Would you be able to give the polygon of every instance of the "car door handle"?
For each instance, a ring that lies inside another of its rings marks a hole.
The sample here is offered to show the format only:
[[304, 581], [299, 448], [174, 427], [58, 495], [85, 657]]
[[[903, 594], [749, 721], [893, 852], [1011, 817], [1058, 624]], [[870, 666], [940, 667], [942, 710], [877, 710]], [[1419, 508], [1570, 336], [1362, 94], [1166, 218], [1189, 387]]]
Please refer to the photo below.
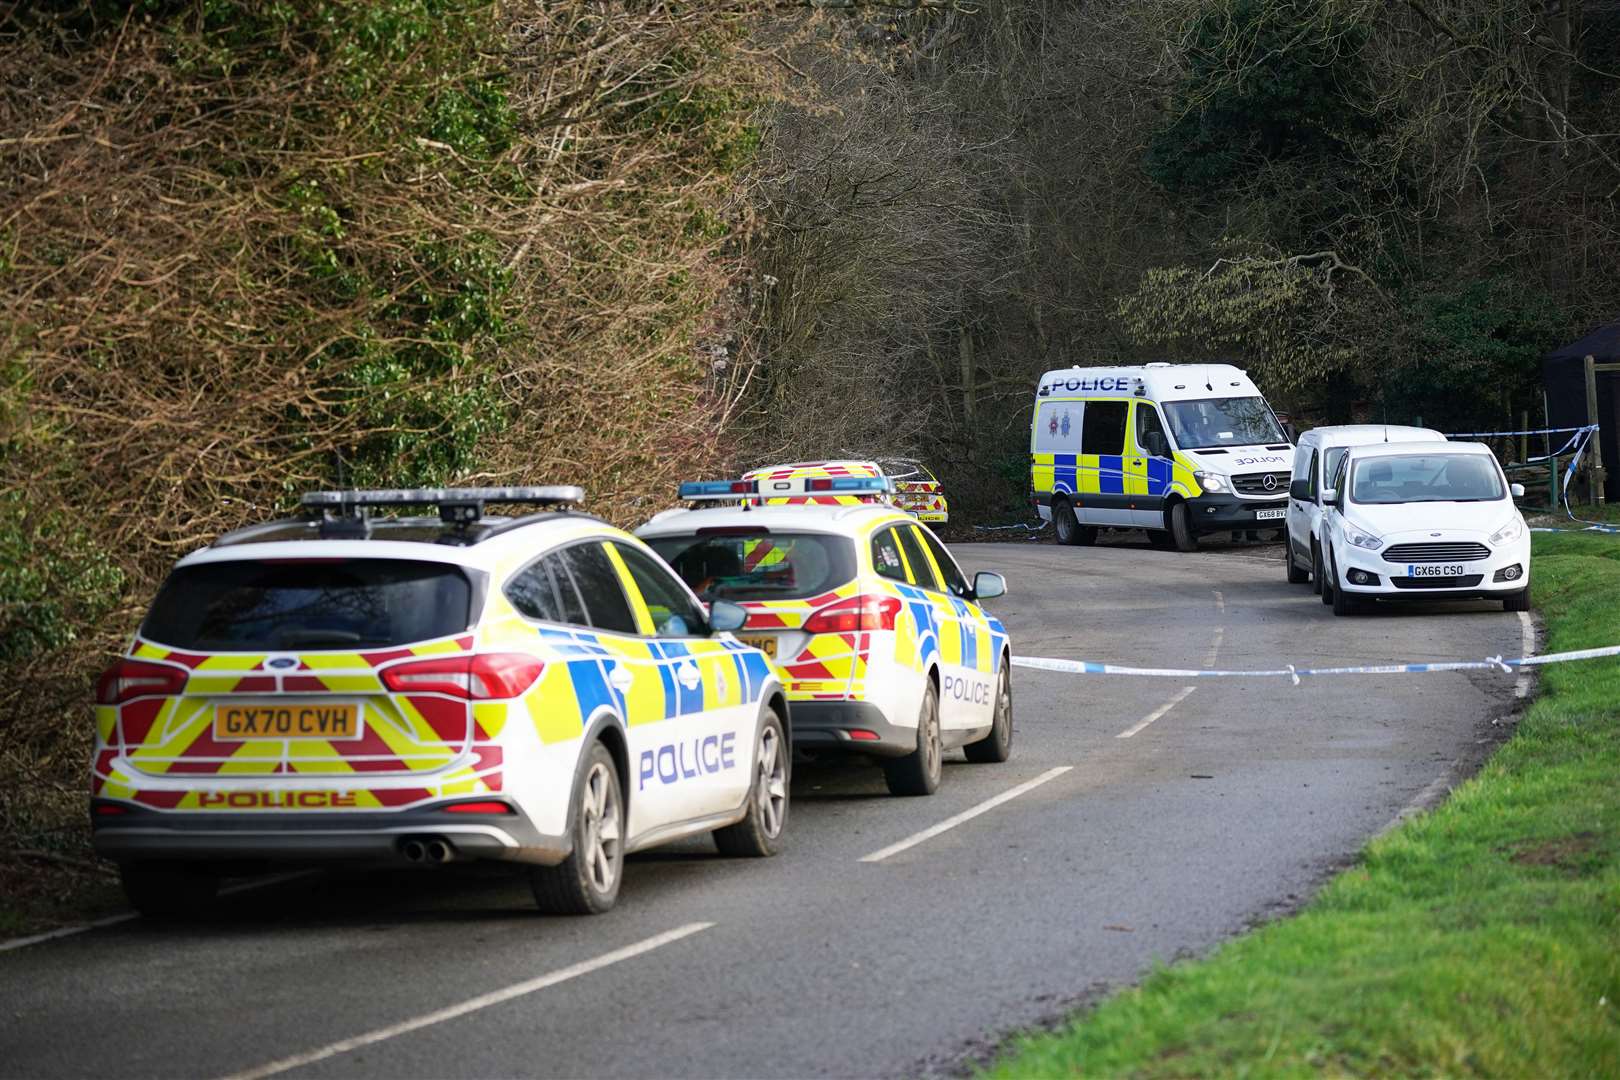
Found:
[[608, 680], [612, 686], [623, 692], [627, 692], [633, 684], [633, 677], [630, 671], [621, 664], [616, 664], [609, 676]]
[[689, 691], [696, 689], [702, 679], [697, 666], [688, 660], [679, 665], [676, 670], [676, 677], [682, 686]]

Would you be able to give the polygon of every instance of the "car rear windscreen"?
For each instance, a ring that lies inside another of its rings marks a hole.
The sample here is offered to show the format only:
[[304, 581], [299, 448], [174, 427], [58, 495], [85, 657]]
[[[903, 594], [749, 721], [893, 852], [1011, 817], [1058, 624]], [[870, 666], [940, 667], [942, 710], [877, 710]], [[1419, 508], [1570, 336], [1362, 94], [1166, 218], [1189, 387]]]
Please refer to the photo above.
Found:
[[857, 571], [854, 543], [845, 537], [830, 534], [729, 530], [702, 531], [694, 536], [652, 538], [647, 541], [702, 599], [753, 600], [801, 599], [816, 596], [851, 580]]
[[141, 629], [146, 639], [176, 648], [201, 651], [247, 651], [263, 649], [329, 649], [390, 647], [457, 634], [469, 627], [474, 589], [466, 573], [457, 566], [438, 562], [385, 559], [308, 560], [210, 562], [176, 569], [162, 587]]

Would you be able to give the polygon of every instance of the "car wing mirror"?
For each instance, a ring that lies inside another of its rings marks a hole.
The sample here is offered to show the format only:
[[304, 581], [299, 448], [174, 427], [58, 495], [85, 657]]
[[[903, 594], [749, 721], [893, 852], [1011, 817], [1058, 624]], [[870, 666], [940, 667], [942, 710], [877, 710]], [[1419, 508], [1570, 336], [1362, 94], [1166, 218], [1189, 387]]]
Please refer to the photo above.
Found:
[[709, 613], [709, 624], [711, 633], [734, 632], [743, 628], [746, 624], [749, 612], [739, 604], [731, 601], [717, 599], [711, 603]]
[[1005, 578], [999, 573], [988, 571], [981, 571], [975, 574], [973, 585], [974, 599], [979, 600], [991, 599], [1005, 595], [1007, 590]]
[[1290, 498], [1302, 501], [1310, 501], [1312, 497], [1310, 489], [1310, 480], [1305, 478], [1296, 478], [1291, 481], [1289, 491]]
[[1513, 498], [1523, 498], [1525, 495], [1525, 488], [1523, 484], [1519, 483], [1512, 483], [1510, 486], [1510, 493]]

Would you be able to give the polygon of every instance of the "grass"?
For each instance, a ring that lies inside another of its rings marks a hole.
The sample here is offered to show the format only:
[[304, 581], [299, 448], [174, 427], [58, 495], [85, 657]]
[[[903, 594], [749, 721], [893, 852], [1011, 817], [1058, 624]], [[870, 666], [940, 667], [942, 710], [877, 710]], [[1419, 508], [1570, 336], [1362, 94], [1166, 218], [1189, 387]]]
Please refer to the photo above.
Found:
[[[1157, 970], [1137, 988], [1117, 995], [1061, 1031], [1018, 1039], [989, 1071], [989, 1076], [1286, 1076], [1313, 1075], [1620, 1076], [1620, 660], [1605, 659], [1544, 668], [1540, 695], [1509, 742], [1440, 808], [1371, 843], [1357, 866], [1336, 878], [1298, 915], [1232, 941], [1204, 960]], [[1535, 536], [1532, 595], [1547, 627], [1546, 652], [1620, 644], [1620, 536], [1549, 534]]]

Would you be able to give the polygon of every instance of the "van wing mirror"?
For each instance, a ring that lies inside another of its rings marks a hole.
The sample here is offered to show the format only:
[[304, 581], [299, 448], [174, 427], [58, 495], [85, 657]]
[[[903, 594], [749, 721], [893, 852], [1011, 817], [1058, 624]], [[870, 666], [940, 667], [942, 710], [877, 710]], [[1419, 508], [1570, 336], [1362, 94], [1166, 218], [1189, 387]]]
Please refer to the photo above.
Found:
[[1339, 490], [1332, 488], [1324, 488], [1321, 493], [1322, 501], [1324, 505], [1328, 505], [1339, 506]]
[[1289, 491], [1289, 497], [1294, 500], [1311, 501], [1312, 497], [1310, 489], [1310, 482], [1308, 478], [1296, 478], [1291, 481]]
[[985, 600], [1005, 595], [1007, 590], [1005, 578], [1001, 574], [989, 571], [981, 571], [975, 574], [973, 586], [975, 600]]
[[711, 633], [733, 632], [743, 628], [748, 618], [748, 611], [740, 605], [731, 601], [716, 599], [709, 606], [709, 624]]
[[1525, 486], [1521, 483], [1512, 483], [1510, 486], [1510, 493], [1513, 498], [1523, 498], [1525, 495]]

